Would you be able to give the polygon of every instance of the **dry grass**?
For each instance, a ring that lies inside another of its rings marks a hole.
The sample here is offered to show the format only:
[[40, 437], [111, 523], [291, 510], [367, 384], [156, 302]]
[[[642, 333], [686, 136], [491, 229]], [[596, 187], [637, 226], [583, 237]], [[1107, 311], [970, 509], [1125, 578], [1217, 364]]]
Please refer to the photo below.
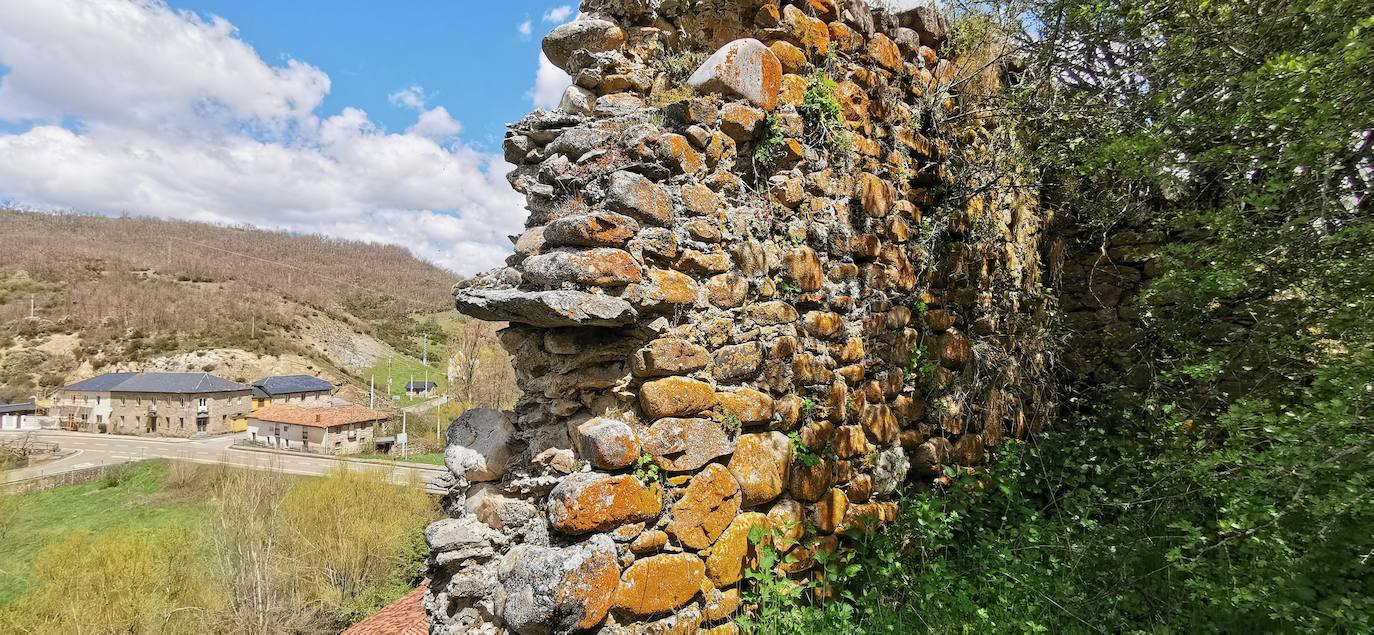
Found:
[[[209, 319], [226, 309], [240, 316], [258, 304], [252, 296], [278, 296], [321, 309], [364, 309], [388, 313], [436, 312], [449, 307], [451, 287], [460, 277], [436, 266], [418, 260], [402, 247], [238, 227], [144, 218], [121, 218], [0, 211], [0, 221], [6, 244], [23, 246], [0, 263], [0, 275], [24, 271], [34, 281], [65, 284], [74, 293], [74, 316], [87, 322], [111, 318], [152, 321], [187, 317], [159, 317], [159, 301], [190, 292], [211, 301], [209, 310], [193, 310], [190, 319]], [[27, 302], [0, 304], [8, 315], [27, 308]], [[146, 290], [128, 296], [133, 285]], [[248, 301], [237, 303], [229, 300], [238, 296]]]

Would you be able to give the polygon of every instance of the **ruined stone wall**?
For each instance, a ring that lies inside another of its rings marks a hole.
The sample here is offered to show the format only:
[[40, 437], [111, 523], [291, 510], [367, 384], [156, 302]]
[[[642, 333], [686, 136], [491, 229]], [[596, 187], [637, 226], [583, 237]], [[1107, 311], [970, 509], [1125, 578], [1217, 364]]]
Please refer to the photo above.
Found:
[[889, 15], [858, 1], [810, 0], [586, 0], [580, 20], [558, 27], [543, 43], [546, 55], [576, 80], [555, 112], [536, 112], [511, 125], [504, 144], [514, 187], [528, 198], [529, 220], [506, 267], [477, 277], [456, 290], [457, 308], [470, 316], [511, 323], [502, 333], [524, 394], [513, 412], [472, 411], [449, 427], [446, 461], [453, 474], [447, 517], [427, 529], [433, 579], [425, 603], [435, 632], [733, 632], [743, 571], [752, 565], [751, 526], [768, 527], [773, 545], [795, 558], [777, 572], [804, 578], [819, 552], [848, 548], [847, 537], [898, 517], [897, 490], [937, 483], [947, 466], [978, 464], [988, 447], [1036, 428], [1050, 415], [1039, 336], [1051, 304], [1041, 286], [1040, 218], [1032, 192], [996, 186], [1007, 177], [980, 161], [1010, 138], [994, 121], [959, 114], [958, 66], [943, 51], [947, 22], [928, 10]]

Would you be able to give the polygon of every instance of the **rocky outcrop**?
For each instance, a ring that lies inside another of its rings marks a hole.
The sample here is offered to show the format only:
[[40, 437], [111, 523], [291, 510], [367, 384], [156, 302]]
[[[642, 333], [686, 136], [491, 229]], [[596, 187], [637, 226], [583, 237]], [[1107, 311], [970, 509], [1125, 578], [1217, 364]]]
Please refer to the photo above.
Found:
[[887, 13], [860, 1], [648, 2], [585, 0], [580, 19], [558, 28], [543, 42], [546, 56], [575, 79], [556, 112], [535, 112], [510, 126], [504, 145], [513, 187], [526, 196], [529, 218], [506, 267], [476, 277], [455, 291], [459, 312], [511, 324], [501, 334], [524, 394], [511, 414], [467, 414], [450, 429], [449, 466], [457, 477], [444, 505], [454, 517], [435, 524], [428, 609], [435, 632], [684, 632], [728, 628], [745, 570], [758, 564], [750, 534], [759, 532], [788, 557], [777, 573], [804, 577], [819, 553], [853, 548], [846, 537], [896, 519], [899, 489], [938, 486], [948, 466], [980, 464], [989, 448], [1041, 426], [1049, 412], [1042, 351], [1034, 342], [1053, 308], [1041, 285], [1040, 231], [1046, 222], [1025, 190], [982, 187], [1006, 174], [968, 168], [1009, 137], [986, 117], [955, 118], [954, 67], [940, 52], [949, 24], [935, 12]]

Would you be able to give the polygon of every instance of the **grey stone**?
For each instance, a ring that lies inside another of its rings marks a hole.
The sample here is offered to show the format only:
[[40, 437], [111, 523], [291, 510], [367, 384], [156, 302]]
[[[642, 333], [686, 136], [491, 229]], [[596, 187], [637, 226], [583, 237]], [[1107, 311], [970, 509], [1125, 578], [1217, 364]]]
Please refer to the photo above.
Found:
[[492, 409], [478, 408], [467, 411], [450, 425], [446, 434], [445, 465], [456, 475], [477, 482], [499, 480], [505, 473], [507, 463], [515, 453], [512, 443], [515, 429], [504, 413]]
[[591, 462], [597, 469], [614, 470], [622, 469], [634, 463], [640, 454], [641, 447], [633, 429], [626, 422], [615, 419], [597, 417], [582, 423], [574, 428], [571, 435], [579, 456]]
[[594, 53], [615, 50], [621, 47], [625, 41], [625, 32], [613, 22], [597, 19], [580, 19], [558, 26], [542, 40], [542, 50], [547, 58], [556, 66], [566, 71], [570, 70], [569, 61], [575, 51], [584, 50]]
[[496, 600], [496, 610], [509, 630], [522, 634], [580, 631], [579, 624], [600, 622], [610, 605], [609, 593], [589, 596], [586, 586], [590, 580], [613, 573], [618, 579], [619, 573], [614, 542], [606, 534], [599, 534], [582, 543], [564, 548], [535, 546], [523, 544], [515, 547], [502, 559], [498, 574], [500, 588]]
[[561, 155], [574, 159], [578, 158], [595, 148], [605, 145], [613, 134], [603, 129], [593, 128], [575, 128], [565, 132], [547, 146], [546, 152], [550, 154]]
[[841, 18], [853, 28], [867, 38], [873, 34], [875, 27], [872, 10], [867, 0], [841, 0]]
[[473, 517], [465, 515], [459, 518], [449, 518], [441, 519], [427, 526], [424, 531], [424, 537], [432, 553], [456, 553], [458, 558], [488, 558], [495, 555], [494, 545], [503, 544], [504, 540], [502, 535]]
[[463, 314], [483, 320], [512, 322], [544, 327], [571, 326], [619, 326], [633, 323], [637, 313], [628, 302], [614, 297], [571, 290], [537, 291], [533, 292], [510, 289], [463, 289], [455, 294], [457, 310]]
[[654, 225], [666, 226], [672, 222], [672, 204], [667, 188], [652, 182], [648, 179], [632, 172], [621, 171], [611, 174], [607, 184], [607, 197], [605, 203], [608, 208]]
[[591, 213], [566, 216], [553, 220], [545, 227], [544, 236], [547, 246], [622, 246], [634, 237], [639, 230], [639, 223], [631, 218], [617, 213], [606, 211], [596, 211]]
[[594, 107], [593, 114], [603, 117], [619, 117], [633, 114], [645, 107], [644, 100], [633, 93], [626, 92], [604, 95], [598, 98]]
[[675, 472], [696, 470], [717, 457], [727, 455], [735, 450], [736, 442], [721, 424], [709, 419], [697, 418], [665, 418], [657, 421], [643, 432], [641, 436], [643, 451], [651, 455], [658, 466], [665, 470]]
[[896, 21], [901, 27], [910, 28], [918, 34], [921, 44], [938, 50], [946, 41], [950, 27], [950, 22], [945, 15], [933, 7], [927, 6], [919, 6], [895, 14]]

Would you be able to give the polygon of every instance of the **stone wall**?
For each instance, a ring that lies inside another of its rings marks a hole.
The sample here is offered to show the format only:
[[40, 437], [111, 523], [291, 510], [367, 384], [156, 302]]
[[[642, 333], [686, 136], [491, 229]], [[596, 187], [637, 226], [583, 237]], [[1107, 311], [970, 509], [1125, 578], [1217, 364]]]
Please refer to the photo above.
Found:
[[501, 334], [524, 394], [513, 412], [472, 411], [448, 430], [447, 464], [454, 476], [445, 504], [451, 516], [428, 527], [433, 580], [425, 603], [435, 632], [733, 632], [744, 570], [752, 565], [751, 527], [765, 528], [773, 545], [794, 557], [778, 574], [805, 577], [818, 552], [848, 548], [848, 537], [897, 518], [898, 488], [937, 485], [948, 467], [981, 463], [989, 446], [1029, 433], [1050, 417], [1043, 329], [1053, 306], [1041, 283], [1040, 215], [1033, 193], [1004, 186], [1017, 166], [988, 169], [987, 157], [1015, 146], [993, 120], [960, 113], [959, 65], [943, 51], [948, 23], [929, 9], [888, 15], [860, 1], [690, 0], [585, 0], [580, 20], [556, 28], [543, 43], [548, 58], [576, 80], [555, 112], [535, 112], [510, 127], [504, 144], [513, 186], [527, 197], [529, 220], [506, 267], [479, 276], [455, 290], [459, 312], [511, 324]]

